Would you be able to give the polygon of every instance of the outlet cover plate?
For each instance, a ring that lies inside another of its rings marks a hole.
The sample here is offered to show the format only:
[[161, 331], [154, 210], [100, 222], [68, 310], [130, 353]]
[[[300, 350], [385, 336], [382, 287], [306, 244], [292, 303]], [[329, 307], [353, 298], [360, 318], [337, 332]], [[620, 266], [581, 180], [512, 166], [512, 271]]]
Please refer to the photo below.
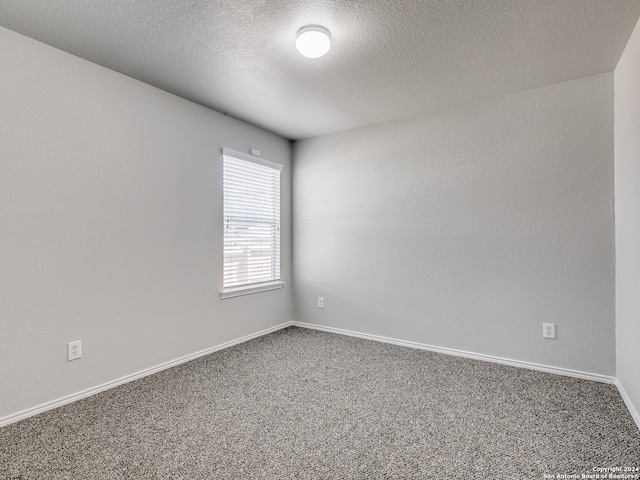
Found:
[[554, 339], [556, 338], [555, 329], [556, 325], [553, 323], [543, 323], [543, 337], [545, 338]]
[[82, 346], [81, 339], [77, 341], [69, 342], [68, 345], [68, 361], [79, 359], [82, 357]]

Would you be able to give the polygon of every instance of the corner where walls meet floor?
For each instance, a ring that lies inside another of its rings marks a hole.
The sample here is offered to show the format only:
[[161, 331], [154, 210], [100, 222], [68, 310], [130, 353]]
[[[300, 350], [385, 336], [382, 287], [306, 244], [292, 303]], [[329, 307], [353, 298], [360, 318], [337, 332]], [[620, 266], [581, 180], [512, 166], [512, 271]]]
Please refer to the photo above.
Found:
[[270, 328], [191, 354], [97, 386], [5, 417], [0, 419], [0, 427], [76, 401], [96, 394], [103, 391], [116, 387], [216, 352], [289, 327], [296, 327], [317, 330], [335, 334], [349, 336], [421, 350], [462, 357], [516, 367], [534, 370], [609, 384], [615, 384], [636, 425], [640, 431], [640, 416], [631, 402], [622, 385], [615, 377], [526, 362], [476, 353], [441, 347], [405, 340], [386, 337], [336, 328], [295, 321], [289, 321]]

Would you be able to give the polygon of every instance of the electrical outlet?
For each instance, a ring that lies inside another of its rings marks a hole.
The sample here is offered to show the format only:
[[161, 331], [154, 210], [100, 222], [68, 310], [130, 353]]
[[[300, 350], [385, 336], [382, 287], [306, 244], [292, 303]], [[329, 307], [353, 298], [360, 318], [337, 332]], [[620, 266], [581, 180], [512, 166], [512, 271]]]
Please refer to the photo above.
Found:
[[543, 337], [545, 338], [554, 339], [556, 338], [555, 331], [555, 324], [553, 323], [543, 323]]
[[318, 308], [324, 309], [324, 297], [318, 297]]
[[68, 361], [79, 359], [82, 357], [82, 346], [81, 339], [77, 341], [69, 342], [68, 345]]

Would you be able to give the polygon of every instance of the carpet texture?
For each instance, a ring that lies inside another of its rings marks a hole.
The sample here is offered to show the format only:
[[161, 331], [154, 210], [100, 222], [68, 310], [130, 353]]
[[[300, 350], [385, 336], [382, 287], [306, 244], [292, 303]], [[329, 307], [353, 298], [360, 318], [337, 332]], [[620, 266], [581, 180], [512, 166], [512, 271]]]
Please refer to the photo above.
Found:
[[615, 386], [298, 328], [288, 328], [16, 423], [0, 429], [0, 478], [5, 479], [486, 479], [543, 479], [547, 476], [593, 474], [593, 467], [640, 467], [640, 435]]

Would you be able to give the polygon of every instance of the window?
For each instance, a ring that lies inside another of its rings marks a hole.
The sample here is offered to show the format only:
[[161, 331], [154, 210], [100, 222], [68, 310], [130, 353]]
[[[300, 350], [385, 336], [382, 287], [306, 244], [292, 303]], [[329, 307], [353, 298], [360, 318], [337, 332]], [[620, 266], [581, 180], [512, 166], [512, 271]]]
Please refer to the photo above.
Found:
[[280, 179], [281, 165], [256, 157], [223, 148], [224, 240], [224, 265], [222, 298], [248, 294], [282, 287], [284, 283], [280, 281]]

